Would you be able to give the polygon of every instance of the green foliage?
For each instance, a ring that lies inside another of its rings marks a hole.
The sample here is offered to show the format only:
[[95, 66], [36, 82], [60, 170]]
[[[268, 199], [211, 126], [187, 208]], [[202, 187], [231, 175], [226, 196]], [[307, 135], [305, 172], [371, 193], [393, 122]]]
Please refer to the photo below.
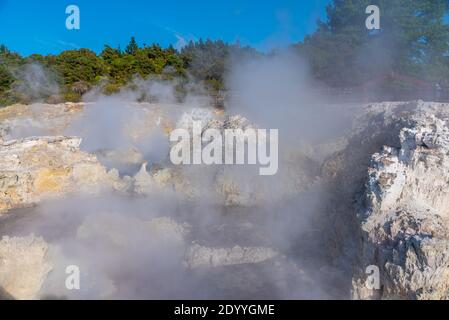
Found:
[[184, 66], [196, 79], [205, 80], [214, 80], [222, 82], [225, 71], [225, 63], [230, 54], [229, 46], [220, 40], [216, 41], [206, 40], [205, 42], [201, 39], [196, 43], [191, 42], [180, 52], [184, 62]]
[[65, 94], [64, 92], [63, 99], [65, 101], [73, 102], [77, 102], [81, 101], [81, 97], [82, 97], [79, 93], [73, 92], [66, 92]]
[[[395, 86], [393, 82], [403, 82], [410, 78], [409, 84], [421, 80], [431, 85], [445, 81], [449, 74], [449, 25], [443, 20], [449, 12], [449, 2], [445, 0], [397, 0], [393, 1], [385, 0], [334, 0], [327, 8], [327, 21], [318, 23], [318, 28], [315, 33], [305, 38], [303, 42], [298, 45], [299, 49], [311, 62], [314, 75], [320, 80], [333, 87], [356, 87], [380, 79], [386, 79], [379, 85], [387, 88]], [[365, 26], [365, 20], [368, 16], [365, 12], [366, 7], [371, 4], [379, 6], [381, 13], [381, 30], [377, 32], [369, 32]], [[404, 91], [417, 89], [404, 83], [400, 85]]]
[[[449, 0], [333, 0], [327, 8], [327, 20], [318, 22], [317, 31], [307, 37], [295, 47], [310, 60], [314, 77], [336, 89], [368, 87], [374, 86], [382, 97], [398, 97], [406, 93], [416, 93], [420, 87], [430, 88], [437, 83], [449, 88], [449, 25], [445, 19], [449, 11]], [[29, 99], [15, 89], [21, 80], [14, 78], [26, 63], [38, 63], [55, 76], [62, 88], [60, 95], [45, 97], [52, 101], [78, 101], [91, 87], [98, 86], [107, 94], [116, 93], [136, 77], [147, 79], [153, 77], [164, 80], [177, 79], [176, 94], [181, 98], [196, 87], [188, 84], [193, 81], [206, 87], [212, 95], [216, 96], [225, 89], [224, 80], [230, 61], [256, 57], [261, 54], [252, 48], [228, 44], [220, 40], [202, 40], [191, 42], [179, 52], [171, 46], [163, 48], [157, 44], [139, 46], [133, 36], [124, 51], [106, 45], [100, 54], [85, 49], [64, 51], [57, 55], [44, 55], [34, 54], [24, 58], [11, 51], [4, 45], [0, 45], [0, 105], [22, 101], [27, 103]], [[371, 32], [365, 28], [366, 8], [370, 4], [379, 5], [381, 12], [381, 31]]]
[[12, 76], [9, 72], [5, 67], [0, 65], [0, 93], [4, 92], [10, 89], [10, 87], [14, 80]]
[[0, 47], [0, 55], [4, 55], [9, 53], [9, 51], [7, 47], [5, 45], [1, 44]]
[[[109, 94], [116, 93], [136, 76], [145, 79], [153, 76], [163, 80], [180, 79], [185, 79], [185, 81], [179, 81], [176, 90], [180, 97], [186, 94], [187, 79], [202, 83], [214, 94], [224, 88], [223, 78], [227, 70], [226, 66], [231, 56], [248, 55], [256, 55], [256, 50], [247, 47], [242, 49], [239, 45], [230, 45], [221, 41], [201, 40], [196, 43], [192, 42], [187, 46], [180, 53], [171, 46], [163, 48], [157, 44], [139, 47], [133, 36], [124, 51], [106, 45], [99, 55], [87, 49], [62, 51], [59, 55], [50, 55], [46, 56], [34, 54], [24, 59], [17, 54], [11, 52], [4, 46], [0, 46], [0, 95], [4, 97], [15, 81], [12, 71], [27, 63], [38, 63], [55, 75], [61, 86], [61, 97], [52, 96], [47, 98], [56, 101], [60, 99], [74, 101], [78, 101], [87, 90], [96, 85], [100, 85], [104, 93]], [[29, 101], [26, 97], [16, 95], [16, 100]]]
[[18, 68], [22, 62], [20, 56], [9, 51], [4, 45], [0, 45], [0, 106], [9, 104], [17, 102], [17, 100], [13, 93], [11, 92], [11, 88], [15, 80], [13, 76], [12, 72]]
[[121, 85], [114, 83], [109, 83], [105, 85], [103, 89], [103, 93], [107, 95], [111, 95], [119, 92], [121, 88]]
[[15, 70], [21, 65], [24, 63], [24, 59], [19, 55], [16, 53], [12, 52], [5, 47], [7, 46], [1, 45], [0, 46], [0, 66], [2, 66], [11, 72]]
[[129, 43], [125, 49], [125, 53], [126, 53], [130, 55], [135, 55], [137, 52], [139, 48], [136, 41], [134, 37], [131, 37], [131, 39]]
[[106, 65], [106, 74], [110, 80], [115, 83], [123, 85], [130, 81], [134, 76], [138, 75], [144, 79], [151, 75], [159, 75], [164, 73], [173, 76], [182, 76], [184, 72], [183, 67], [183, 62], [172, 47], [165, 49], [156, 44], [139, 48], [133, 39], [133, 37], [124, 53], [123, 53], [106, 45], [100, 56]]
[[105, 73], [106, 69], [104, 61], [93, 52], [87, 49], [81, 49], [79, 50], [71, 50], [63, 52], [56, 57], [56, 62], [55, 69], [63, 78], [65, 84], [71, 84], [79, 81], [83, 81], [89, 83], [94, 83], [97, 76]]
[[100, 56], [105, 62], [108, 66], [110, 65], [113, 60], [120, 57], [121, 56], [121, 52], [119, 49], [115, 49], [107, 45], [105, 45], [103, 50], [100, 54]]
[[201, 38], [198, 42], [190, 42], [187, 46], [183, 48], [180, 55], [183, 61], [185, 70], [196, 80], [204, 83], [214, 93], [224, 88], [224, 77], [227, 73], [230, 60], [233, 58], [237, 59], [242, 58], [254, 57], [258, 55], [257, 51], [255, 49], [248, 47], [240, 47], [240, 44], [232, 45], [227, 44], [220, 40], [215, 41], [209, 40], [203, 41]]

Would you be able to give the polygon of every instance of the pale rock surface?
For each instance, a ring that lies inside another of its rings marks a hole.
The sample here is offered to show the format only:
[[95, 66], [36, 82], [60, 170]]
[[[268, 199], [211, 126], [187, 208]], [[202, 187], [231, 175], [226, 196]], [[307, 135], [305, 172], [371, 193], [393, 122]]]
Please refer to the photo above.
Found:
[[[409, 124], [399, 131], [400, 147], [385, 146], [381, 152], [373, 154], [370, 164], [363, 202], [358, 214], [361, 229], [360, 264], [361, 270], [354, 277], [354, 297], [361, 299], [373, 298], [394, 299], [449, 299], [449, 133], [447, 119], [441, 113], [421, 112], [418, 106], [418, 112], [408, 118]], [[379, 266], [381, 275], [381, 290], [368, 290], [365, 285], [364, 268], [370, 265]]]
[[114, 171], [108, 172], [99, 162], [96, 157], [79, 150], [81, 139], [74, 137], [57, 136], [53, 137], [31, 137], [19, 140], [5, 141], [0, 145], [0, 212], [19, 207], [29, 206], [47, 198], [57, 197], [71, 193], [95, 193], [107, 188], [118, 190], [126, 189], [126, 183], [120, 179]]
[[[288, 152], [288, 156], [278, 165], [282, 168], [276, 176], [277, 183], [273, 184], [273, 178], [258, 175], [261, 164], [251, 165], [217, 166], [183, 164], [175, 167], [170, 162], [162, 168], [152, 167], [151, 172], [147, 172], [147, 168], [142, 167], [138, 174], [134, 177], [137, 194], [149, 194], [158, 186], [160, 190], [166, 188], [180, 192], [189, 198], [203, 198], [205, 194], [227, 207], [249, 207], [261, 205], [265, 202], [280, 201], [294, 197], [313, 183], [319, 173], [319, 166], [318, 161], [301, 152]], [[216, 115], [208, 109], [199, 108], [184, 113], [178, 122], [176, 128], [188, 130], [191, 135], [191, 140], [184, 140], [185, 145], [184, 149], [190, 149], [193, 155], [193, 146], [192, 135], [193, 121], [201, 121], [202, 127], [202, 133], [203, 147], [211, 141], [205, 141], [204, 132], [209, 129], [214, 129], [218, 131], [223, 139], [223, 146], [222, 163], [225, 163], [224, 153], [226, 149], [235, 151], [235, 145], [239, 143], [243, 144], [248, 141], [245, 132], [249, 128], [257, 131], [257, 126], [241, 115]], [[235, 130], [236, 135], [234, 140], [226, 139], [225, 130]], [[246, 145], [245, 152], [249, 152]]]
[[39, 298], [39, 292], [46, 277], [52, 268], [47, 258], [48, 245], [42, 238], [38, 238], [31, 235], [23, 238], [15, 237], [8, 237], [4, 236], [0, 241], [0, 287], [10, 298], [15, 299], [27, 300]]
[[245, 264], [253, 264], [262, 262], [276, 257], [279, 254], [271, 248], [259, 247], [247, 247], [235, 246], [231, 248], [212, 248], [201, 246], [197, 244], [191, 246], [186, 255], [186, 263], [190, 268], [209, 267], [214, 267], [234, 265]]
[[[105, 188], [124, 191], [131, 188], [136, 194], [149, 195], [169, 189], [191, 197], [217, 197], [224, 206], [248, 206], [263, 205], [265, 199], [271, 199], [273, 188], [278, 201], [294, 197], [319, 180], [327, 196], [320, 198], [324, 209], [314, 215], [316, 230], [320, 235], [322, 254], [348, 276], [353, 298], [414, 299], [449, 299], [449, 136], [448, 128], [449, 104], [419, 102], [389, 102], [374, 104], [359, 110], [352, 133], [330, 145], [322, 146], [325, 150], [316, 152], [328, 157], [320, 169], [320, 158], [305, 147], [299, 151], [282, 152], [288, 156], [278, 176], [280, 184], [259, 183], [233, 170], [222, 170], [218, 168], [159, 166], [152, 164], [150, 168], [144, 163], [141, 169], [133, 178], [121, 179], [116, 170], [107, 171], [94, 156], [79, 150], [80, 138], [58, 136], [71, 120], [64, 113], [75, 114], [82, 106], [63, 104], [56, 108], [57, 112], [43, 113], [56, 132], [57, 136], [30, 137], [22, 140], [11, 140], [14, 128], [23, 128], [32, 122], [31, 109], [25, 105], [0, 109], [0, 211], [34, 204], [48, 198], [69, 195], [73, 192], [95, 193]], [[274, 248], [239, 246], [224, 248], [217, 246], [187, 245], [186, 237], [189, 228], [168, 218], [158, 218], [146, 221], [127, 219], [109, 221], [109, 214], [92, 219], [87, 218], [77, 231], [77, 240], [89, 242], [91, 238], [100, 236], [120, 250], [125, 250], [134, 245], [132, 237], [127, 237], [127, 230], [139, 230], [148, 236], [148, 243], [168, 242], [172, 238], [175, 248], [186, 249], [185, 264], [193, 270], [206, 268], [213, 274], [222, 268], [238, 269], [245, 274], [255, 275], [252, 263], [272, 271], [271, 265], [279, 265], [278, 279], [291, 291], [289, 269], [300, 278], [307, 278], [298, 267], [285, 267]], [[39, 289], [50, 267], [45, 253], [48, 248], [41, 238], [4, 238], [0, 243], [0, 296], [3, 291], [15, 298], [39, 298]], [[207, 110], [188, 112], [177, 125], [188, 129], [192, 119], [201, 119], [207, 128], [215, 128], [222, 132], [227, 128], [247, 128], [255, 126], [241, 116], [218, 116]], [[368, 290], [365, 285], [365, 268], [371, 265], [379, 266], [381, 275], [381, 290]], [[219, 286], [228, 287], [227, 281], [246, 288], [248, 284], [242, 284], [237, 272], [229, 272]], [[173, 128], [171, 121], [154, 112], [150, 119], [158, 126]], [[33, 274], [26, 273], [31, 265], [41, 271]], [[131, 155], [134, 163], [142, 161], [136, 153]], [[10, 281], [17, 278], [23, 279], [28, 285]], [[19, 265], [18, 256], [23, 258], [27, 265]], [[14, 267], [3, 268], [5, 261], [14, 261], [8, 265]], [[254, 284], [260, 280], [254, 275]], [[312, 280], [310, 288], [316, 287]]]
[[57, 104], [47, 104], [39, 103], [28, 105], [17, 104], [2, 108], [0, 108], [0, 140], [2, 135], [4, 140], [19, 139], [31, 136], [44, 135], [50, 135], [54, 136], [63, 135], [65, 130], [71, 123], [76, 116], [81, 113], [84, 107], [89, 104], [83, 103], [74, 103], [69, 102]]
[[168, 190], [177, 192], [189, 198], [192, 196], [189, 181], [184, 176], [180, 169], [172, 167], [162, 168], [156, 165], [152, 166], [149, 171], [147, 167], [149, 163], [143, 162], [140, 169], [132, 179], [134, 187], [134, 192], [140, 195], [147, 195]]

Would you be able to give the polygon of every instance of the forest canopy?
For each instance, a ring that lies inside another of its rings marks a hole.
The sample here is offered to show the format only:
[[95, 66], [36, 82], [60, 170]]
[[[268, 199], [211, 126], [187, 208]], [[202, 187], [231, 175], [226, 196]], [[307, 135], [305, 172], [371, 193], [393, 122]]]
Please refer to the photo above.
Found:
[[[449, 90], [449, 0], [334, 0], [327, 8], [327, 20], [317, 22], [317, 30], [299, 43], [292, 44], [290, 48], [310, 62], [312, 75], [317, 80], [336, 92], [373, 91], [386, 99], [395, 99], [419, 97], [430, 92]], [[143, 79], [152, 77], [165, 80], [181, 79], [180, 91], [184, 90], [182, 81], [202, 84], [213, 95], [226, 90], [225, 79], [231, 57], [254, 57], [265, 54], [250, 47], [243, 47], [238, 44], [228, 44], [221, 40], [200, 40], [188, 43], [183, 49], [177, 50], [172, 46], [164, 48], [157, 44], [141, 45], [133, 36], [124, 50], [106, 45], [99, 54], [87, 49], [64, 51], [57, 55], [44, 55], [35, 54], [23, 57], [4, 46], [0, 45], [0, 106], [21, 102], [30, 102], [31, 98], [21, 89], [21, 70], [28, 64], [38, 64], [55, 78], [46, 80], [56, 82], [61, 89], [56, 93], [50, 90], [41, 100], [53, 102], [81, 100], [82, 95], [94, 87], [98, 87], [106, 94], [115, 93], [137, 76]], [[370, 31], [365, 28], [366, 6], [376, 4], [381, 10], [381, 29]]]

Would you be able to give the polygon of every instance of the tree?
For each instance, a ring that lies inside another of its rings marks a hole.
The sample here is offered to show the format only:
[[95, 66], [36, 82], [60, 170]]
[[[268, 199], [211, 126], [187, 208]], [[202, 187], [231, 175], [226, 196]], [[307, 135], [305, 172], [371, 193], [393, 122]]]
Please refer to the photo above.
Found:
[[83, 81], [89, 83], [94, 83], [98, 77], [106, 73], [107, 69], [103, 60], [97, 56], [94, 52], [87, 49], [81, 49], [77, 50], [71, 50], [65, 51], [58, 55], [55, 62], [56, 66], [55, 67], [57, 71], [63, 78], [65, 84], [72, 84], [76, 82]]
[[137, 52], [139, 48], [136, 41], [134, 37], [131, 37], [131, 39], [129, 43], [125, 49], [125, 53], [132, 55], [135, 55]]
[[5, 45], [1, 44], [0, 47], [0, 55], [3, 55], [9, 53], [9, 51]]
[[107, 45], [105, 45], [103, 50], [100, 54], [100, 57], [108, 64], [115, 59], [120, 57], [121, 55], [121, 53], [119, 49], [115, 49]]
[[14, 102], [4, 95], [8, 95], [15, 80], [14, 73], [24, 62], [21, 56], [16, 53], [11, 52], [5, 45], [0, 45], [0, 106], [7, 102]]
[[[334, 0], [327, 8], [327, 18], [325, 22], [319, 21], [317, 31], [303, 40], [297, 47], [311, 61], [314, 74], [321, 80], [334, 87], [346, 87], [357, 86], [376, 79], [383, 78], [388, 74], [400, 75], [402, 79], [410, 78], [417, 79], [430, 83], [441, 81], [449, 75], [449, 26], [444, 19], [449, 11], [449, 2], [445, 0], [362, 0], [358, 1], [348, 0]], [[365, 20], [367, 16], [365, 12], [366, 7], [372, 4], [379, 6], [381, 13], [381, 31], [373, 33], [367, 30], [365, 26]]]
[[258, 55], [257, 50], [247, 47], [241, 47], [240, 44], [232, 45], [226, 43], [221, 40], [211, 41], [213, 40], [208, 39], [204, 41], [201, 39], [197, 42], [190, 41], [181, 51], [180, 55], [183, 61], [185, 70], [198, 81], [202, 81], [213, 91], [217, 91], [224, 88], [224, 75], [228, 72], [228, 68], [231, 57], [254, 57]]
[[0, 93], [2, 93], [10, 89], [10, 87], [14, 80], [12, 76], [5, 67], [0, 65]]

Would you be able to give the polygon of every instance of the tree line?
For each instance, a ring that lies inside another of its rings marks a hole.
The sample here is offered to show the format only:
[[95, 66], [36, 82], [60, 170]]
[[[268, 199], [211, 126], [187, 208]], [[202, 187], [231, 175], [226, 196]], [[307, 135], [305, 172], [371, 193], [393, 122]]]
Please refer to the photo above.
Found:
[[[303, 42], [295, 46], [309, 59], [314, 76], [332, 88], [352, 88], [359, 91], [370, 91], [384, 98], [398, 99], [402, 98], [438, 95], [438, 91], [445, 91], [449, 100], [449, 0], [334, 0], [327, 8], [327, 20], [318, 22], [317, 31], [306, 37]], [[366, 8], [370, 5], [377, 5], [380, 10], [380, 30], [367, 31], [365, 24]]]
[[[333, 0], [327, 7], [327, 19], [317, 22], [317, 30], [299, 43], [290, 45], [292, 49], [309, 61], [313, 77], [336, 92], [369, 92], [385, 99], [398, 99], [424, 97], [428, 95], [439, 97], [447, 93], [449, 99], [449, 0]], [[106, 45], [99, 54], [87, 49], [64, 51], [57, 55], [43, 55], [35, 54], [23, 57], [4, 46], [0, 45], [0, 106], [18, 102], [29, 102], [26, 92], [17, 90], [22, 80], [18, 75], [21, 68], [28, 63], [37, 63], [47, 69], [61, 89], [58, 95], [48, 95], [42, 99], [52, 102], [80, 100], [83, 94], [93, 87], [98, 87], [106, 94], [115, 93], [137, 76], [145, 79], [152, 77], [164, 80], [179, 79], [177, 89], [181, 95], [187, 90], [185, 84], [193, 82], [201, 84], [212, 94], [226, 90], [224, 81], [230, 57], [243, 55], [250, 58], [269, 53], [261, 53], [253, 48], [226, 43], [221, 40], [200, 40], [188, 43], [183, 49], [177, 50], [172, 46], [164, 48], [157, 44], [139, 45], [134, 37], [123, 50]], [[381, 29], [372, 31], [366, 29], [365, 23], [366, 15], [365, 10], [368, 5], [377, 5], [380, 9]]]
[[45, 55], [33, 54], [27, 57], [22, 57], [17, 53], [11, 51], [3, 45], [0, 48], [0, 106], [16, 102], [26, 102], [30, 99], [26, 94], [16, 89], [22, 80], [19, 72], [25, 65], [37, 63], [46, 71], [61, 88], [61, 94], [42, 98], [47, 101], [78, 101], [85, 92], [94, 87], [98, 87], [106, 94], [111, 94], [117, 92], [136, 77], [147, 79], [151, 77], [164, 80], [180, 79], [178, 89], [181, 94], [187, 83], [196, 82], [209, 90], [211, 94], [223, 90], [228, 58], [232, 53], [256, 54], [256, 50], [236, 45], [227, 44], [222, 41], [202, 40], [188, 43], [181, 51], [176, 50], [171, 46], [164, 48], [157, 44], [139, 46], [134, 36], [124, 50], [105, 45], [103, 50], [98, 54], [88, 49], [70, 50], [64, 51], [57, 55]]

